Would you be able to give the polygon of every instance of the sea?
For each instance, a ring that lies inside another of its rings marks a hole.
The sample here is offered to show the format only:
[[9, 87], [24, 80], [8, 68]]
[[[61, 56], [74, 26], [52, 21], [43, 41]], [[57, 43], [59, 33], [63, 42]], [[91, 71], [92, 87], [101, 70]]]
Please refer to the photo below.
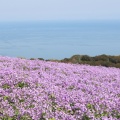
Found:
[[20, 57], [27, 58], [34, 58], [55, 59], [60, 59], [69, 58], [74, 55], [85, 55], [94, 56], [103, 54], [112, 55], [120, 55], [120, 21], [27, 21], [23, 22], [0, 22], [0, 56]]

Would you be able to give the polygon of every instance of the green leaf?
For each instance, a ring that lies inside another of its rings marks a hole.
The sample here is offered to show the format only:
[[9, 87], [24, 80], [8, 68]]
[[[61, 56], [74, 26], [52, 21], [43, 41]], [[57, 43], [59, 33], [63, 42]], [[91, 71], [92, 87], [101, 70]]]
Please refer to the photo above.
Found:
[[87, 108], [90, 109], [94, 108], [93, 107], [93, 105], [91, 104], [87, 104]]
[[100, 115], [103, 116], [107, 116], [109, 114], [105, 111]]
[[28, 87], [28, 84], [23, 82], [19, 82], [16, 86], [21, 88]]
[[84, 115], [82, 119], [85, 120], [90, 120], [90, 118], [86, 115]]
[[7, 89], [11, 88], [10, 87], [10, 85], [6, 84], [5, 83], [2, 87], [2, 88]]
[[19, 101], [20, 103], [26, 101], [24, 99], [20, 99]]
[[4, 102], [6, 99], [7, 101], [9, 97], [8, 96], [4, 96], [3, 98]]
[[14, 120], [12, 118], [8, 118], [8, 120]]

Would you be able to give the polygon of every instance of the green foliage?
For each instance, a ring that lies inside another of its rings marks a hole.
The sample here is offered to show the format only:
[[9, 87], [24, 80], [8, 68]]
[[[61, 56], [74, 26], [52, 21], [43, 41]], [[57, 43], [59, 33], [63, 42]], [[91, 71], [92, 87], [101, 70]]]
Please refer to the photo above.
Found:
[[120, 68], [120, 56], [111, 56], [103, 54], [104, 55], [94, 56], [96, 57], [91, 57], [87, 55], [75, 55], [70, 58], [66, 58], [62, 60], [61, 61], [61, 62], [70, 63], [85, 64], [87, 64], [95, 66], [100, 66], [111, 67], [115, 67]]
[[1, 120], [16, 120], [14, 118], [8, 117], [3, 117], [5, 118], [1, 118]]
[[104, 111], [101, 115], [102, 116], [108, 116], [108, 112]]
[[3, 96], [3, 100], [6, 101], [4, 100], [8, 100], [9, 97], [7, 96]]
[[5, 84], [1, 87], [4, 89], [9, 89], [10, 87], [10, 85], [6, 84]]
[[89, 109], [93, 109], [93, 105], [91, 104], [87, 104], [87, 108]]
[[83, 61], [91, 61], [93, 59], [87, 55], [83, 55], [81, 59]]
[[25, 101], [24, 99], [20, 99], [19, 102], [21, 103]]
[[30, 60], [35, 60], [35, 58], [30, 58]]
[[[103, 113], [98, 113], [100, 112], [96, 110], [94, 105], [93, 105], [89, 103], [89, 104], [86, 105], [86, 106], [90, 111], [94, 113], [95, 118], [102, 118], [104, 116], [109, 116], [109, 113], [106, 111], [101, 112]], [[101, 106], [102, 106], [102, 105], [101, 104]]]
[[27, 115], [23, 115], [25, 116], [22, 116], [20, 120], [32, 120], [32, 118]]
[[32, 104], [28, 107], [30, 108], [34, 108], [36, 106]]
[[82, 120], [90, 120], [90, 118], [86, 115], [85, 114], [82, 118]]
[[42, 58], [38, 58], [38, 60], [45, 60]]
[[19, 82], [16, 86], [20, 88], [28, 87], [28, 84], [23, 82]]
[[41, 118], [38, 120], [46, 120], [45, 117], [46, 113], [42, 113]]
[[112, 112], [112, 116], [118, 119], [120, 119], [120, 113], [118, 111], [114, 110]]

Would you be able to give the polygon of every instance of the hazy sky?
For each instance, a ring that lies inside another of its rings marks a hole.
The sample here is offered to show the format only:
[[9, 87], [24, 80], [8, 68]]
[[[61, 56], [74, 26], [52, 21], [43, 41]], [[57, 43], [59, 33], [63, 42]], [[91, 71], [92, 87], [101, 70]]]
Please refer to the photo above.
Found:
[[108, 20], [106, 19], [113, 20], [120, 20], [120, 0], [0, 0], [0, 21], [16, 21], [32, 20]]

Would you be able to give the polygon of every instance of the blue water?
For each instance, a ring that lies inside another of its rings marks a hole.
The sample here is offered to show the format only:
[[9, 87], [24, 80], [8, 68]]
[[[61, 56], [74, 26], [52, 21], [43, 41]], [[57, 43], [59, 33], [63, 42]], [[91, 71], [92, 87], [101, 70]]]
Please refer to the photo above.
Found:
[[70, 57], [73, 55], [78, 54], [82, 54], [80, 55], [86, 54], [91, 56], [103, 54], [114, 55], [120, 55], [120, 22], [116, 21], [103, 21], [95, 22], [97, 21], [83, 22], [76, 21], [68, 22], [70, 21], [62, 22], [57, 22], [53, 21], [51, 22], [46, 21], [42, 22], [5, 22], [1, 22], [0, 25], [0, 55], [3, 56], [19, 57], [32, 58], [41, 58], [39, 57], [46, 59], [62, 59], [66, 57]]

